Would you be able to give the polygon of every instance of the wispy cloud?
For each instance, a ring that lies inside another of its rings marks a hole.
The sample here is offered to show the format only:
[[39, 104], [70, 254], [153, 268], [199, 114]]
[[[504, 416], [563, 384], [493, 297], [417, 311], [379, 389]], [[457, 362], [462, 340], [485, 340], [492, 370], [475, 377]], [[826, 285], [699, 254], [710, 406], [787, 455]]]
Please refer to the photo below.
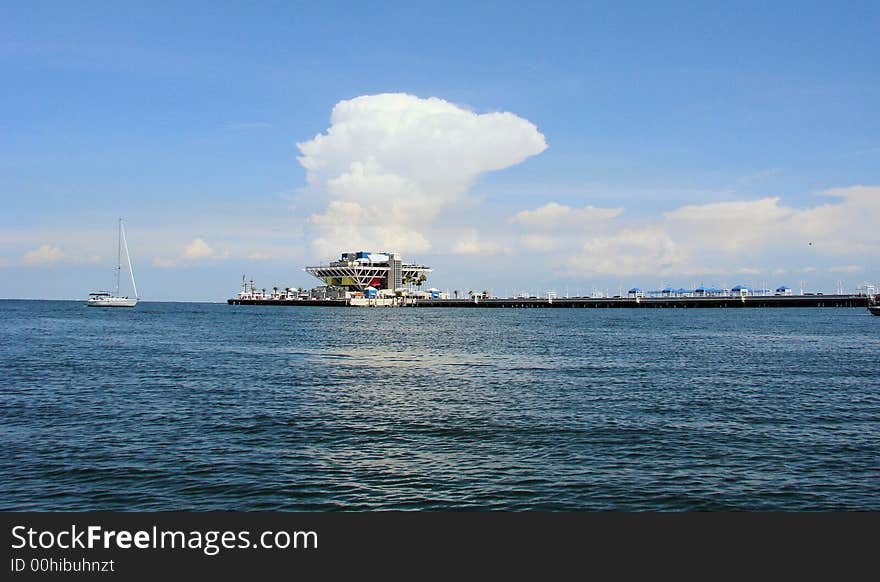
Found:
[[777, 175], [782, 171], [778, 168], [767, 168], [739, 177], [736, 182], [736, 185], [741, 187], [755, 183]]
[[862, 271], [863, 267], [856, 265], [845, 265], [841, 266], [834, 266], [828, 269], [831, 273], [854, 273]]
[[44, 265], [56, 263], [67, 259], [68, 254], [59, 247], [49, 244], [44, 244], [37, 248], [26, 252], [22, 258], [22, 262], [26, 265], [34, 266], [35, 265]]
[[880, 154], [880, 147], [873, 147], [855, 151], [853, 154], [857, 156], [870, 155], [875, 155]]
[[255, 252], [247, 255], [247, 259], [255, 261], [265, 261], [272, 260], [273, 256], [271, 254], [264, 252]]
[[230, 253], [224, 250], [220, 251], [211, 246], [201, 238], [196, 238], [184, 246], [182, 250], [176, 257], [170, 258], [155, 257], [152, 262], [153, 266], [161, 268], [170, 268], [183, 266], [207, 260], [217, 260], [229, 258]]
[[511, 217], [510, 222], [532, 229], [557, 231], [561, 229], [581, 229], [596, 225], [617, 217], [623, 213], [623, 208], [600, 208], [589, 205], [579, 208], [575, 208], [559, 204], [555, 202], [551, 202], [533, 210], [524, 210]]
[[476, 229], [470, 229], [457, 240], [451, 249], [453, 253], [462, 255], [481, 256], [490, 256], [505, 253], [510, 253], [509, 249], [497, 242], [483, 239], [479, 236]]
[[[854, 186], [825, 191], [821, 195], [833, 201], [804, 208], [785, 205], [779, 197], [683, 206], [648, 219], [628, 220], [613, 209], [571, 208], [552, 203], [536, 209], [518, 212], [509, 221], [526, 230], [519, 240], [523, 250], [547, 253], [547, 264], [555, 266], [558, 272], [583, 276], [600, 275], [636, 275], [714, 272], [756, 274], [764, 271], [752, 266], [742, 267], [744, 261], [771, 264], [772, 257], [809, 261], [838, 257], [868, 257], [880, 252], [880, 243], [864, 235], [874, 232], [880, 221], [880, 210], [876, 203], [880, 196], [880, 187]], [[820, 268], [834, 272], [854, 272], [861, 267], [846, 265]]]
[[262, 121], [241, 121], [237, 122], [228, 122], [224, 124], [223, 129], [229, 131], [242, 131], [264, 129], [272, 127], [272, 124]]
[[24, 266], [34, 267], [43, 266], [50, 266], [63, 263], [70, 263], [74, 264], [83, 263], [97, 263], [101, 258], [95, 255], [88, 256], [78, 252], [63, 249], [59, 246], [47, 243], [26, 252], [22, 255], [21, 262]]
[[757, 275], [762, 273], [763, 271], [762, 269], [753, 267], [741, 267], [735, 271], [738, 273], [749, 275]]

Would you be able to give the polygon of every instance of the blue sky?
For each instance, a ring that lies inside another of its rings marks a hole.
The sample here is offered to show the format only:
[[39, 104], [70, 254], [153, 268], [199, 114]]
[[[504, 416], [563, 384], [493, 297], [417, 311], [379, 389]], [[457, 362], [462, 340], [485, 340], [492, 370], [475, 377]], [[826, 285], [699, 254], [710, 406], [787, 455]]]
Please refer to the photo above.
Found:
[[[833, 290], [839, 279], [848, 287], [879, 279], [876, 236], [880, 221], [874, 202], [880, 193], [880, 66], [880, 7], [875, 3], [554, 3], [123, 3], [31, 3], [9, 4], [0, 23], [0, 198], [0, 297], [76, 298], [108, 283], [114, 256], [115, 216], [125, 216], [142, 297], [160, 300], [221, 300], [235, 291], [243, 271], [267, 287], [315, 284], [301, 269], [347, 242], [314, 217], [346, 221], [352, 245], [393, 240], [333, 211], [332, 201], [354, 204], [363, 193], [332, 190], [338, 175], [307, 176], [298, 146], [331, 128], [330, 113], [340, 102], [397, 92], [419, 100], [395, 101], [394, 114], [435, 116], [427, 101], [432, 96], [473, 117], [506, 111], [534, 126], [549, 147], [512, 150], [504, 167], [477, 166], [447, 190], [427, 187], [437, 176], [394, 173], [443, 203], [412, 209], [412, 238], [398, 242], [407, 257], [434, 265], [432, 283], [444, 288], [489, 288], [498, 293], [538, 289], [581, 290], [670, 284], [783, 283]], [[400, 161], [375, 156], [368, 149], [333, 153], [332, 166], [380, 158], [379, 176]], [[492, 143], [531, 143], [517, 125], [469, 137]], [[424, 138], [422, 156], [432, 156], [433, 139], [462, 133], [453, 123]], [[345, 127], [382, 124], [369, 107]], [[582, 212], [585, 207], [621, 210], [614, 214]], [[491, 158], [495, 147], [471, 154]], [[364, 212], [382, 212], [361, 200]]]

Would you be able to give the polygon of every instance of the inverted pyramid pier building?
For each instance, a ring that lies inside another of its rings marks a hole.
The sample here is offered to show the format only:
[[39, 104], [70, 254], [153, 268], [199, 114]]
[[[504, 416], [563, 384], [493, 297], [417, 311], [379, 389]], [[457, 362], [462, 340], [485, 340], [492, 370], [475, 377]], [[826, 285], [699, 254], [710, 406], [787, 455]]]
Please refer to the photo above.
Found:
[[411, 284], [422, 285], [432, 269], [424, 265], [404, 263], [399, 253], [376, 253], [364, 251], [342, 253], [340, 260], [330, 262], [328, 265], [305, 267], [305, 271], [324, 282], [328, 286], [346, 288], [351, 291], [364, 291], [369, 287], [394, 290]]

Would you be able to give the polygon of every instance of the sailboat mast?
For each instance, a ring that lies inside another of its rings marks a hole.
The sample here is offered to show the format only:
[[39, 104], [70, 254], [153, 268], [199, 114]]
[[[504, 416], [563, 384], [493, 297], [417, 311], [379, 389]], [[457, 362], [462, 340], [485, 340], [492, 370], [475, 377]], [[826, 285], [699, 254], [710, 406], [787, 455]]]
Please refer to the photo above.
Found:
[[122, 219], [119, 217], [118, 237], [117, 254], [116, 281], [115, 296], [119, 296], [121, 261], [122, 229]]
[[122, 226], [122, 221], [120, 218], [120, 229], [121, 241], [124, 246], [130, 277], [135, 299], [139, 298], [134, 278], [130, 255], [125, 236], [124, 230]]

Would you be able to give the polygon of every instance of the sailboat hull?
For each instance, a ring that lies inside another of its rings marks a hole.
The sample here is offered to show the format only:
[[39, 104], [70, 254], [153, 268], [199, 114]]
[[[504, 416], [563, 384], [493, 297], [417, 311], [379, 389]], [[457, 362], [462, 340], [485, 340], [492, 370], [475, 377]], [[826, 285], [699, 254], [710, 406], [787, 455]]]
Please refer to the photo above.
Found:
[[138, 299], [134, 299], [123, 297], [106, 297], [87, 300], [86, 305], [90, 307], [134, 307], [138, 304]]

